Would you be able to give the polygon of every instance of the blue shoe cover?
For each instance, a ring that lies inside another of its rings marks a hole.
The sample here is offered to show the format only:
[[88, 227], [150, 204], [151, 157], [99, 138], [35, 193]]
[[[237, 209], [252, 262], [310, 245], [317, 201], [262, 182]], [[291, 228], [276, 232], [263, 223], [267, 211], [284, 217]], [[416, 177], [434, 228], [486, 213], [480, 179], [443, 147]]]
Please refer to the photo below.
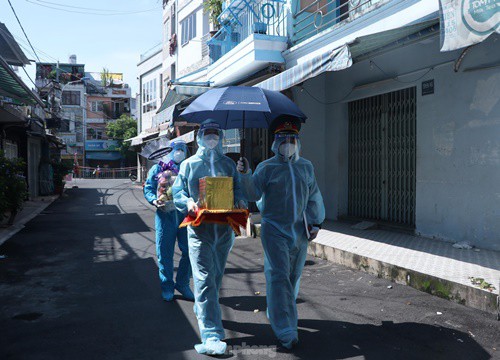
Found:
[[288, 340], [282, 341], [281, 342], [282, 346], [287, 349], [289, 350], [294, 348], [298, 343], [298, 338], [296, 337], [294, 337]]
[[189, 289], [189, 285], [188, 285], [181, 287], [179, 287], [176, 283], [175, 288], [176, 290], [183, 295], [184, 298], [188, 300], [194, 301], [194, 295], [190, 288]]
[[200, 354], [215, 355], [222, 355], [226, 352], [227, 344], [219, 339], [215, 337], [207, 339], [204, 343], [200, 344], [196, 344], [194, 347], [196, 351]]
[[174, 294], [173, 290], [162, 290], [162, 297], [164, 301], [172, 301], [174, 296]]

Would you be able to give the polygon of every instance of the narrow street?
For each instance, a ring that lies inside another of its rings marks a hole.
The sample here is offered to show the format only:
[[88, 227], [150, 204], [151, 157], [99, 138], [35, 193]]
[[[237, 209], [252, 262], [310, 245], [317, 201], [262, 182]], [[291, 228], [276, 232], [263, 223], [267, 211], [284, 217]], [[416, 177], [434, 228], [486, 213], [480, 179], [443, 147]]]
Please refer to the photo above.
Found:
[[[7, 257], [0, 259], [0, 359], [197, 359], [208, 358], [195, 352], [193, 345], [199, 341], [197, 323], [192, 310], [193, 303], [176, 296], [175, 301], [168, 303], [161, 300], [155, 255], [154, 230], [154, 209], [143, 199], [141, 187], [126, 180], [77, 180], [78, 189], [68, 189], [64, 195], [0, 248], [0, 254]], [[293, 352], [287, 352], [278, 348], [270, 326], [266, 318], [265, 283], [263, 271], [263, 254], [259, 239], [238, 238], [228, 260], [221, 295], [222, 310], [229, 352], [225, 358], [285, 359], [500, 359], [500, 324], [492, 316], [358, 271], [354, 271], [316, 258], [308, 258], [302, 279], [298, 303], [300, 345]]]

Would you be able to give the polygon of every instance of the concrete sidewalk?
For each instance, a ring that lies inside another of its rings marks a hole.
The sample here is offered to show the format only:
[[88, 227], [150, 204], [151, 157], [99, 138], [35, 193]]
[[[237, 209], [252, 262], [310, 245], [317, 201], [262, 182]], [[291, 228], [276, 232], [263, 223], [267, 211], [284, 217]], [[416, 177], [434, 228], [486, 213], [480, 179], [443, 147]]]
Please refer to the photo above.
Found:
[[37, 216], [43, 211], [59, 197], [59, 195], [52, 195], [48, 196], [41, 196], [36, 198], [32, 200], [27, 201], [23, 204], [23, 208], [17, 215], [14, 220], [14, 224], [8, 227], [4, 228], [0, 228], [0, 246], [11, 237], [18, 232], [24, 228], [24, 225]]
[[[451, 243], [433, 240], [407, 234], [378, 229], [360, 230], [353, 229], [351, 224], [339, 222], [326, 222], [318, 237], [310, 244], [309, 251], [311, 255], [353, 268], [362, 270], [380, 277], [390, 279], [396, 283], [408, 285], [420, 290], [499, 316], [500, 252], [481, 249], [473, 249], [469, 250], [454, 248]], [[473, 279], [484, 279], [483, 285], [491, 284], [488, 290], [472, 283]]]

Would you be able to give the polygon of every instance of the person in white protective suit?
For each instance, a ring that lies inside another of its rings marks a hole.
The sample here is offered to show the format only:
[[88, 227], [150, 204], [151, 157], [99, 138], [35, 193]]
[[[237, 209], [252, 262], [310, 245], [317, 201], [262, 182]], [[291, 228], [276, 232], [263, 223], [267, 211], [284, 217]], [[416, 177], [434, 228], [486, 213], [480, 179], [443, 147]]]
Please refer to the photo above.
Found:
[[299, 136], [300, 122], [292, 119], [282, 118], [272, 125], [274, 140], [272, 147], [275, 156], [259, 164], [253, 175], [245, 158], [240, 158], [236, 167], [241, 174], [243, 193], [248, 201], [256, 201], [262, 216], [261, 237], [265, 254], [264, 267], [266, 280], [267, 314], [274, 332], [280, 342], [285, 348], [290, 349], [298, 343], [298, 333], [297, 328], [298, 318], [296, 304], [302, 271], [306, 260], [308, 241], [315, 238], [325, 217], [325, 211], [322, 197], [316, 181], [312, 163], [300, 156], [300, 145]]
[[[197, 227], [188, 226], [188, 245], [194, 283], [194, 294], [195, 298], [194, 311], [197, 318], [200, 332], [201, 344], [194, 345], [197, 352], [202, 354], [221, 355], [225, 353], [227, 345], [223, 341], [225, 334], [222, 324], [219, 300], [219, 292], [228, 255], [234, 243], [234, 233], [230, 225], [208, 224], [202, 224]], [[246, 203], [243, 199], [240, 187], [240, 177], [236, 169], [236, 164], [228, 157], [224, 155], [222, 145], [223, 133], [218, 124], [207, 119], [201, 126], [197, 136], [198, 149], [197, 153], [182, 163], [179, 174], [173, 186], [174, 204], [181, 213], [195, 216], [198, 210], [199, 190], [199, 179], [209, 176], [226, 176], [234, 179], [233, 185], [235, 208], [247, 208]]]

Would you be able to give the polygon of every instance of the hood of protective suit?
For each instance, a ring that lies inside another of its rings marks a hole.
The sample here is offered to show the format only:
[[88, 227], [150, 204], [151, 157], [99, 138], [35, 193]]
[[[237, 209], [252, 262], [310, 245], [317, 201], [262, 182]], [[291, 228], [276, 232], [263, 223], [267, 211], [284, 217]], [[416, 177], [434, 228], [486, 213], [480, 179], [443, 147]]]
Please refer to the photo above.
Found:
[[[183, 140], [174, 140], [170, 142], [169, 146], [171, 149], [171, 151], [160, 159], [158, 164], [162, 172], [166, 170], [173, 170], [176, 174], [179, 172], [180, 164], [183, 161], [189, 156], [189, 151], [186, 144]], [[184, 156], [179, 162], [176, 155], [176, 154], [180, 151], [184, 151]]]
[[300, 157], [301, 144], [299, 139], [297, 135], [295, 137], [295, 148], [293, 154], [286, 156], [280, 152], [280, 146], [288, 143], [287, 139], [288, 135], [276, 134], [271, 148], [274, 154], [281, 160], [285, 162], [289, 161], [293, 162], [297, 161]]
[[[220, 128], [216, 128], [204, 127], [205, 123], [204, 123], [198, 132], [197, 139], [198, 149], [196, 154], [202, 158], [208, 160], [213, 156], [214, 160], [224, 155], [223, 150], [222, 144], [224, 136], [223, 132]], [[213, 149], [209, 148], [204, 139], [205, 131], [210, 130], [217, 130], [219, 138], [217, 145]]]

